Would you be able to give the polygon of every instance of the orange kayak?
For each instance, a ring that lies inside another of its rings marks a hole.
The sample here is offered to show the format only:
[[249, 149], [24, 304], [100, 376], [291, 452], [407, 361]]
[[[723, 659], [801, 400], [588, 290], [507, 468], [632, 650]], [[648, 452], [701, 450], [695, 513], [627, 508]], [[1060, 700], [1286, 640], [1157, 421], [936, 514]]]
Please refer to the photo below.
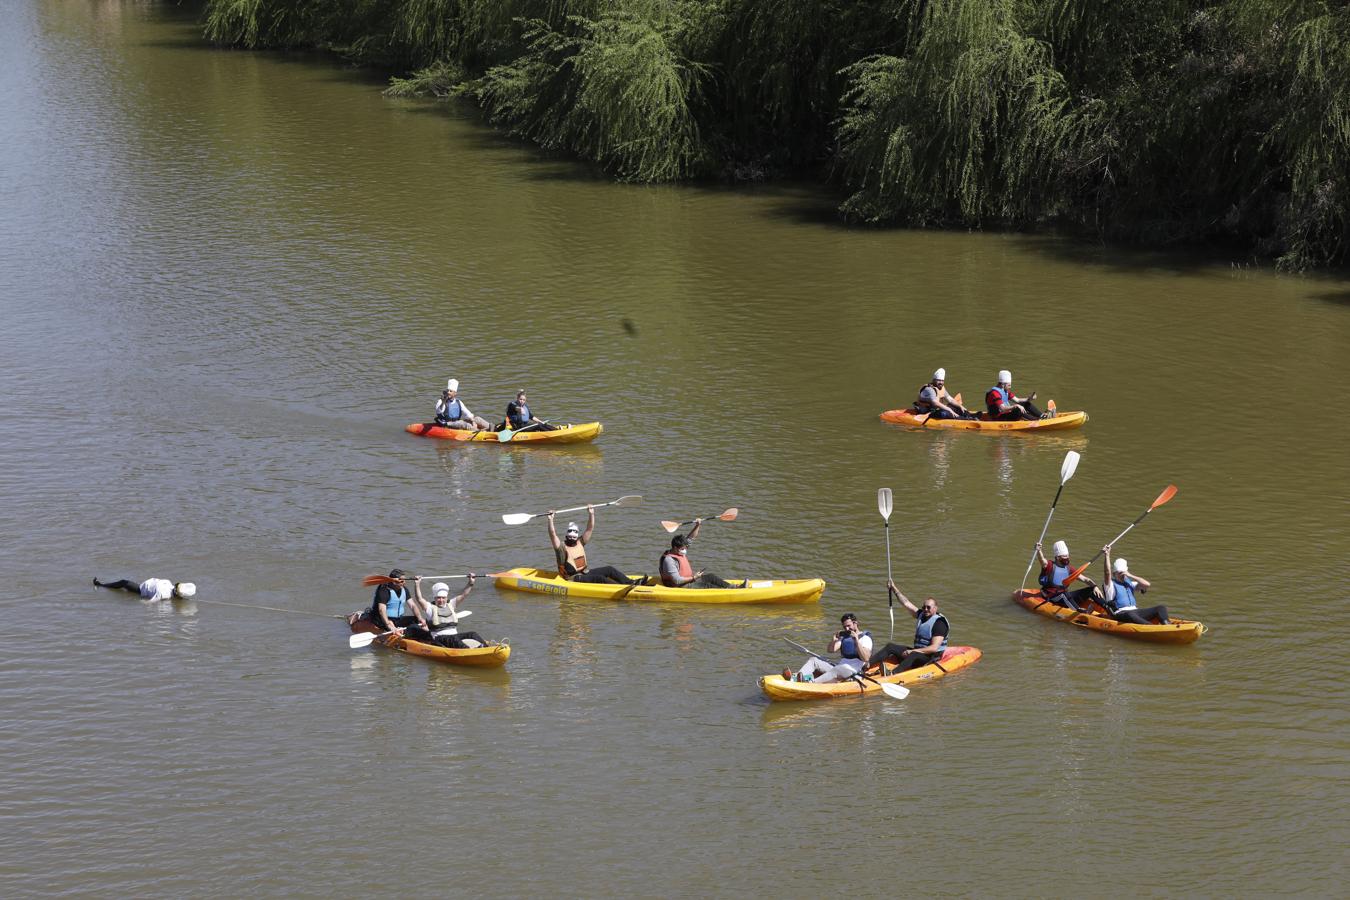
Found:
[[967, 430], [988, 432], [1029, 431], [1053, 431], [1079, 428], [1088, 421], [1088, 415], [1085, 411], [1060, 412], [1051, 418], [1035, 420], [1013, 421], [999, 421], [940, 419], [930, 416], [926, 418], [910, 409], [896, 409], [881, 413], [880, 418], [884, 421], [896, 424], [934, 429]]
[[[518, 430], [510, 440], [503, 443], [512, 444], [575, 443], [592, 441], [602, 433], [604, 427], [598, 421], [560, 427], [552, 431]], [[414, 423], [406, 426], [405, 431], [415, 435], [441, 439], [469, 442], [484, 442], [499, 443], [499, 433], [495, 431], [472, 431], [446, 428], [432, 423]]]
[[1045, 601], [1041, 591], [1016, 591], [1011, 598], [1027, 609], [1047, 617], [1088, 629], [1143, 641], [1172, 644], [1191, 644], [1209, 629], [1200, 622], [1172, 617], [1168, 625], [1156, 624], [1142, 625], [1118, 622], [1112, 617], [1088, 613], [1076, 613], [1070, 609]]
[[[837, 699], [881, 692], [880, 687], [873, 682], [853, 680], [823, 684], [791, 681], [777, 673], [759, 678], [761, 690], [774, 701]], [[870, 668], [863, 673], [884, 683], [908, 685], [937, 679], [973, 664], [981, 658], [982, 652], [977, 648], [966, 646], [954, 646], [947, 649], [938, 662], [894, 675], [881, 676], [877, 668]]]

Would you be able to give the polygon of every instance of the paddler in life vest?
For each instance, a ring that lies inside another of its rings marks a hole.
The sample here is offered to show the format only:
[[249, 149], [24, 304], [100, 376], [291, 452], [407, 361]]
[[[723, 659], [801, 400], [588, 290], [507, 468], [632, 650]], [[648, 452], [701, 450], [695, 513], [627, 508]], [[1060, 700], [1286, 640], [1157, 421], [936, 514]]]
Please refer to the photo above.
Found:
[[889, 643], [870, 657], [869, 665], [882, 667], [883, 675], [907, 671], [940, 661], [948, 646], [949, 624], [944, 615], [938, 612], [938, 603], [933, 597], [927, 598], [921, 607], [914, 605], [898, 588], [891, 579], [887, 584], [889, 595], [899, 600], [917, 621], [914, 641], [911, 646]]
[[677, 534], [672, 537], [670, 549], [662, 554], [659, 565], [662, 584], [667, 587], [690, 588], [698, 589], [715, 588], [727, 589], [735, 587], [742, 588], [747, 587], [749, 583], [748, 579], [737, 585], [730, 584], [718, 576], [701, 570], [695, 572], [687, 556], [689, 546], [699, 533], [701, 526], [702, 518], [697, 518], [688, 534]]
[[987, 419], [1002, 421], [1047, 419], [1050, 415], [1042, 412], [1033, 402], [1036, 396], [1036, 391], [1026, 398], [1018, 398], [1012, 390], [1012, 376], [1010, 370], [999, 370], [997, 377], [997, 384], [986, 393]]
[[196, 585], [190, 582], [182, 582], [174, 583], [167, 579], [153, 577], [142, 582], [126, 579], [103, 583], [94, 577], [93, 583], [96, 587], [100, 587], [137, 593], [143, 599], [154, 601], [176, 599], [190, 599], [196, 595]]
[[934, 373], [932, 380], [920, 388], [918, 398], [914, 404], [914, 411], [919, 414], [928, 414], [939, 419], [974, 419], [979, 418], [954, 400], [945, 389], [945, 368], [939, 368]]
[[856, 614], [848, 613], [841, 617], [842, 628], [832, 636], [828, 650], [830, 654], [838, 653], [841, 658], [839, 663], [833, 665], [820, 658], [813, 657], [794, 676], [791, 670], [784, 670], [783, 677], [790, 680], [829, 683], [850, 679], [862, 671], [871, 653], [873, 642], [869, 631], [861, 631]]
[[403, 570], [396, 568], [388, 573], [392, 583], [381, 584], [376, 588], [367, 618], [384, 630], [402, 635], [408, 626], [417, 625], [426, 631], [427, 623], [421, 609], [425, 603], [420, 590], [420, 578], [415, 578], [414, 583], [415, 596], [411, 597], [406, 587], [407, 575]]
[[1054, 560], [1047, 560], [1043, 552], [1042, 544], [1037, 542], [1036, 551], [1042, 570], [1038, 580], [1041, 586], [1044, 599], [1077, 612], [1083, 611], [1082, 606], [1093, 600], [1100, 600], [1102, 596], [1094, 581], [1085, 575], [1080, 575], [1079, 579], [1087, 586], [1076, 590], [1066, 591], [1064, 586], [1065, 582], [1074, 570], [1066, 542], [1061, 540], [1055, 542], [1052, 549], [1054, 556]]
[[553, 510], [548, 513], [547, 518], [549, 536], [555, 553], [559, 574], [566, 580], [585, 583], [614, 584], [638, 584], [613, 566], [595, 567], [588, 566], [585, 549], [591, 538], [595, 525], [595, 508], [588, 505], [588, 524], [583, 534], [575, 522], [570, 522], [566, 528], [564, 539], [560, 541], [556, 533]]
[[449, 598], [449, 585], [443, 582], [433, 584], [433, 601], [425, 607], [428, 628], [424, 630], [415, 625], [405, 628], [405, 636], [420, 641], [454, 649], [467, 649], [485, 646], [489, 643], [475, 631], [460, 631], [457, 627], [457, 611], [459, 603], [469, 595], [475, 582], [475, 576], [471, 573], [468, 577], [468, 583], [464, 590], [453, 598]]
[[517, 392], [514, 400], [507, 405], [506, 411], [505, 428], [515, 431], [530, 426], [530, 431], [548, 431], [557, 430], [560, 426], [546, 423], [534, 416], [527, 402], [526, 393], [523, 389]]
[[458, 397], [459, 382], [452, 378], [447, 381], [447, 387], [435, 406], [435, 421], [438, 426], [459, 430], [482, 431], [492, 428], [487, 421], [473, 414]]
[[1143, 594], [1151, 588], [1151, 583], [1129, 571], [1128, 561], [1124, 558], [1117, 558], [1112, 564], [1109, 545], [1103, 548], [1105, 564], [1106, 580], [1104, 591], [1104, 605], [1117, 622], [1137, 624], [1170, 624], [1167, 607], [1162, 605], [1144, 608], [1137, 607], [1136, 594]]

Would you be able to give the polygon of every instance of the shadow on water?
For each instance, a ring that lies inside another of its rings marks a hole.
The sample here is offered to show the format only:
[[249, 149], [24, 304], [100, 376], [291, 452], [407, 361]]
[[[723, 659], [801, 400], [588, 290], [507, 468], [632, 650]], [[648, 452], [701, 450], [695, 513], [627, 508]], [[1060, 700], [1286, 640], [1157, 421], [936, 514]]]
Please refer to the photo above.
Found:
[[1350, 289], [1340, 291], [1331, 291], [1313, 294], [1311, 295], [1312, 299], [1318, 300], [1329, 304], [1350, 307]]

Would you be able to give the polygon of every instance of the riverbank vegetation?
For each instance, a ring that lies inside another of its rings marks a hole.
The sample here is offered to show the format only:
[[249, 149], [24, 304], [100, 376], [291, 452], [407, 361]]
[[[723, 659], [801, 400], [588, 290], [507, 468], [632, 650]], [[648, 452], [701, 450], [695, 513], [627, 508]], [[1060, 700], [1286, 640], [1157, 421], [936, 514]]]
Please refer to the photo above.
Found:
[[1159, 245], [1221, 241], [1293, 269], [1350, 263], [1350, 4], [1342, 0], [1145, 0], [1108, 4], [1090, 0], [219, 0], [208, 0], [205, 29], [212, 42], [251, 48], [324, 47], [407, 75], [394, 79], [390, 92], [465, 96], [480, 105], [489, 121], [521, 137], [595, 161], [616, 177], [637, 182], [713, 178], [756, 179], [808, 172], [832, 179], [841, 192], [841, 214], [855, 222], [957, 227], [1071, 225], [1110, 239]]

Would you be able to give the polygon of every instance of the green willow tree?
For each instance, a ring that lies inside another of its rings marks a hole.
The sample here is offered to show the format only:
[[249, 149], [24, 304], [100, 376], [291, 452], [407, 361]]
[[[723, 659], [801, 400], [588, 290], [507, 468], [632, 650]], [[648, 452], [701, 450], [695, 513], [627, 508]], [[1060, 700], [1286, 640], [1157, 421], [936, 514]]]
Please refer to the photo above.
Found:
[[832, 178], [843, 191], [842, 214], [856, 221], [951, 226], [1063, 224], [1113, 238], [1157, 244], [1222, 240], [1297, 268], [1350, 262], [1350, 5], [1344, 0], [1138, 0], [1128, 5], [1087, 0], [208, 0], [205, 34], [216, 43], [253, 48], [324, 48], [396, 73], [390, 94], [462, 95], [481, 105], [489, 121], [523, 138], [594, 161], [622, 180], [649, 181], [812, 172]]

